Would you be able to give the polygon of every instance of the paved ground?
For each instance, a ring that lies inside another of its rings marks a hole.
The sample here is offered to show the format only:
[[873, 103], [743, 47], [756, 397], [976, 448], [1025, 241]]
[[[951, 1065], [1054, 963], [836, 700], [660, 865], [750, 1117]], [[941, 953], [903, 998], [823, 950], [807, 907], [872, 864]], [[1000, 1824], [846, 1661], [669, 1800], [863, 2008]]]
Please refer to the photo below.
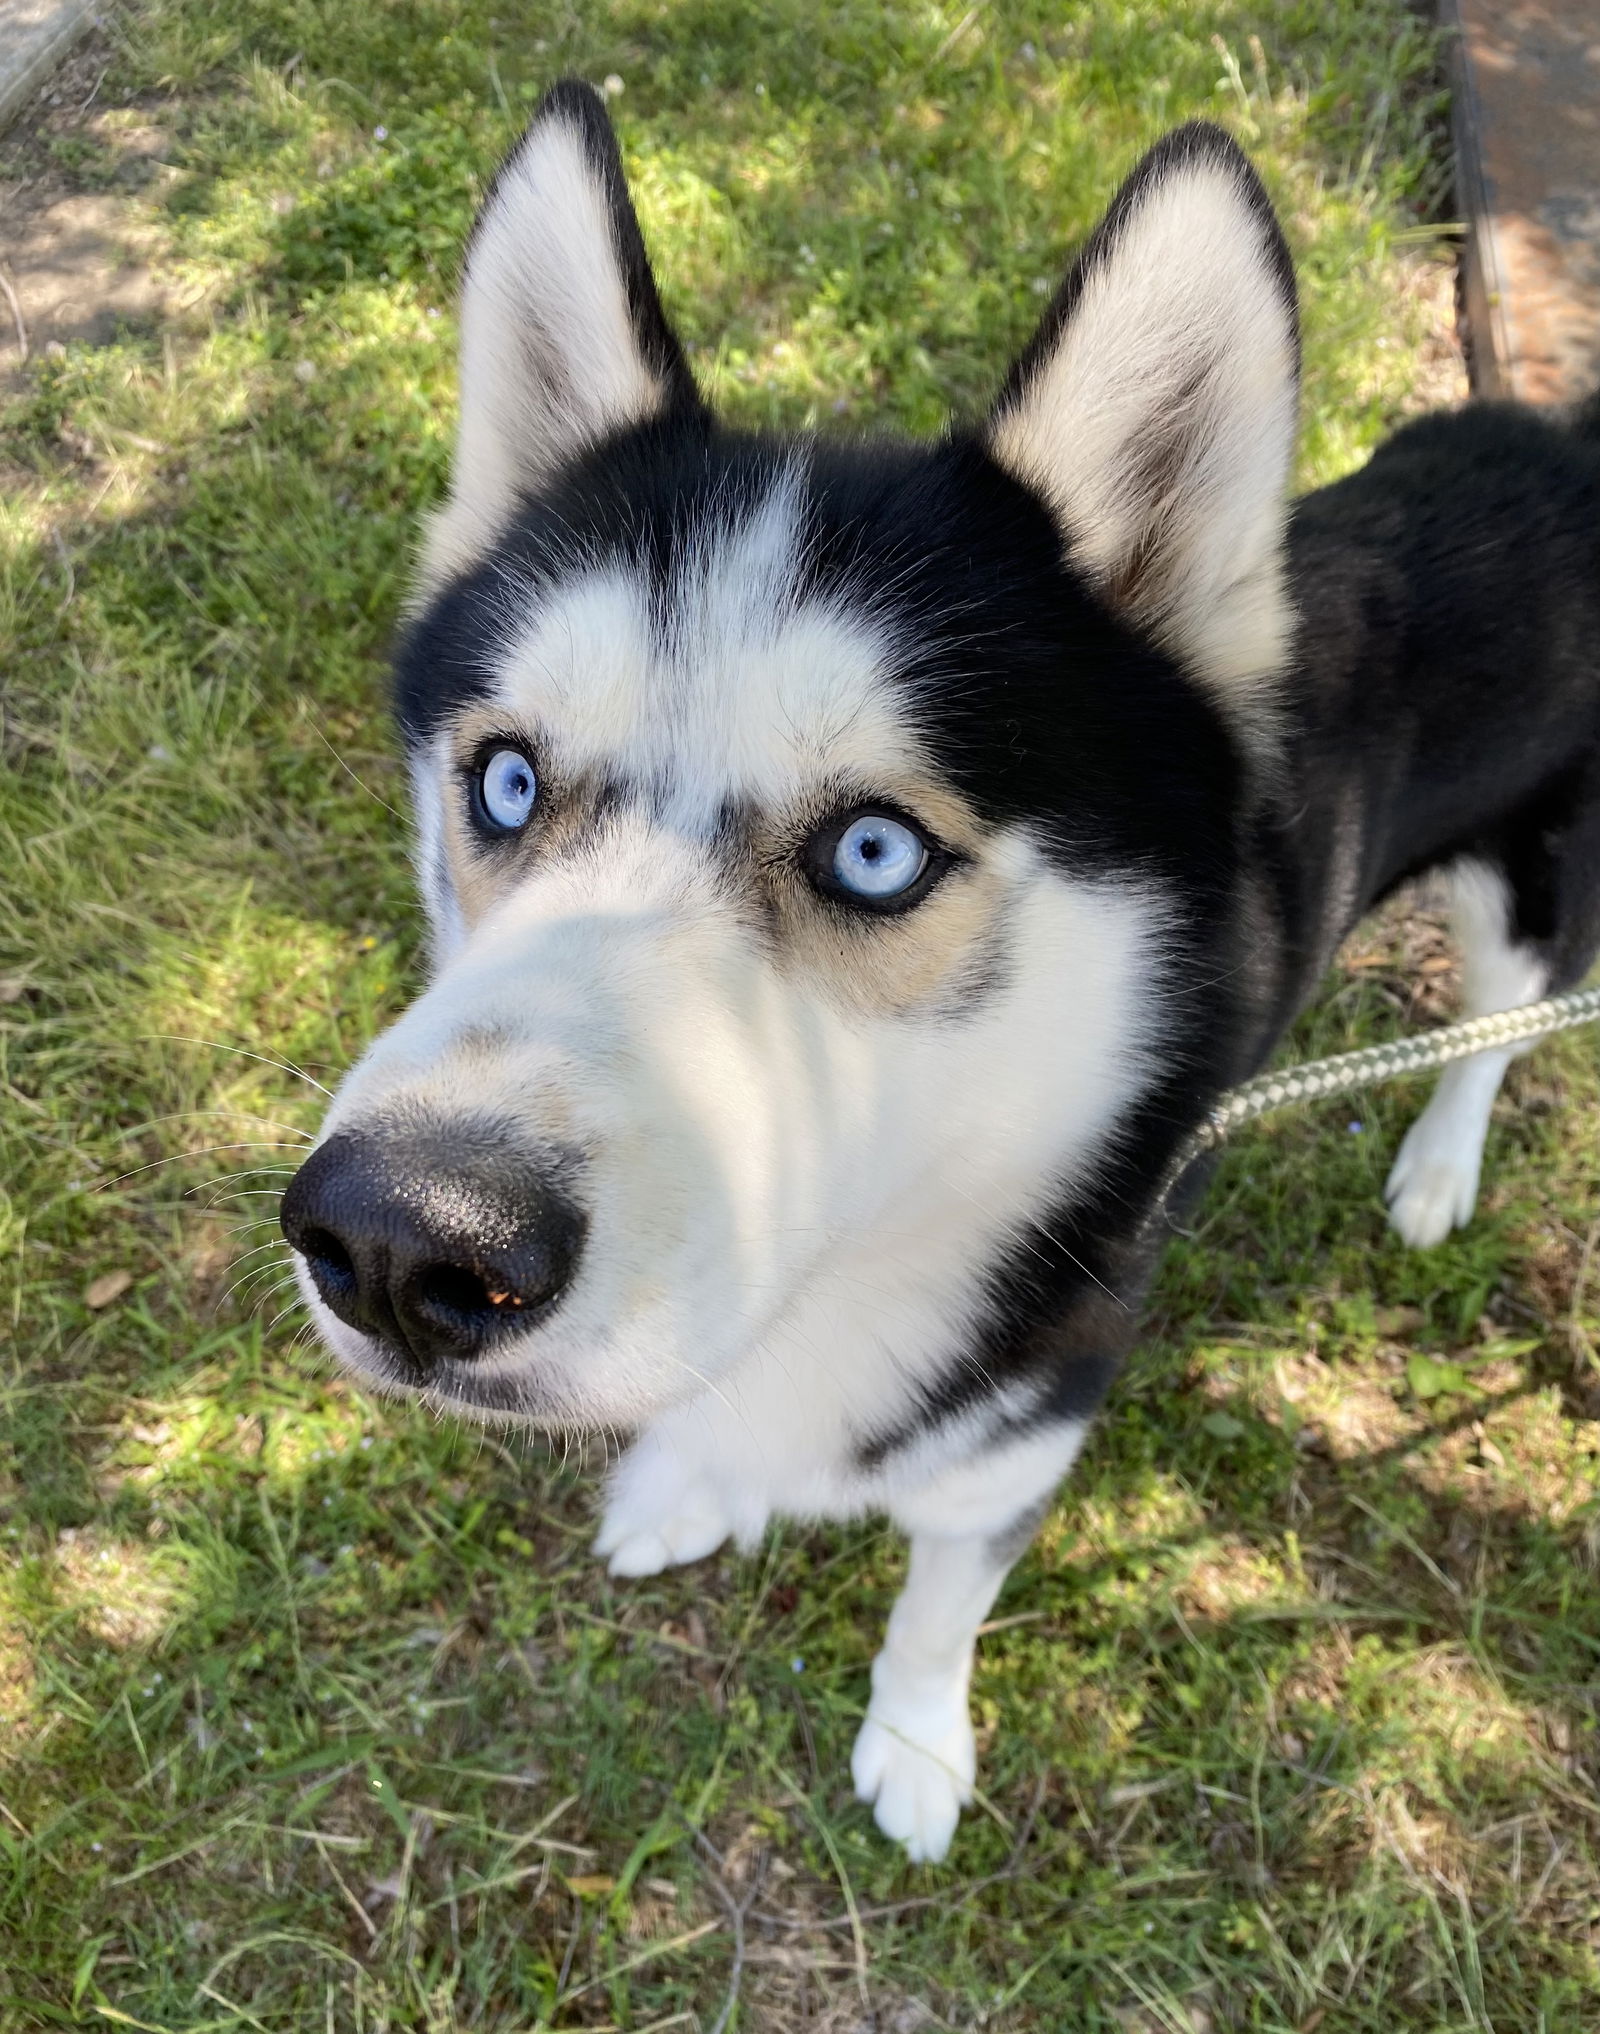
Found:
[[1445, 0], [1446, 19], [1454, 16], [1462, 34], [1457, 61], [1455, 122], [1461, 201], [1469, 224], [1463, 293], [1472, 337], [1474, 378], [1479, 391], [1541, 402], [1572, 400], [1600, 384], [1600, 0]]
[[25, 105], [57, 66], [62, 57], [85, 32], [91, 17], [91, 0], [0, 0], [0, 124]]

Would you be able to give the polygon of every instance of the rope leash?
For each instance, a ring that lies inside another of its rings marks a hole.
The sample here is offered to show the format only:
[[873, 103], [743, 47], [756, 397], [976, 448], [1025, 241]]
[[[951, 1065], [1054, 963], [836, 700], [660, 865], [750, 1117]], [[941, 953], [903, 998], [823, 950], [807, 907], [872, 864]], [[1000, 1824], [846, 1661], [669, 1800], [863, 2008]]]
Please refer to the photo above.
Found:
[[1182, 1163], [1221, 1144], [1233, 1130], [1283, 1106], [1357, 1093], [1396, 1076], [1427, 1071], [1496, 1047], [1547, 1037], [1600, 1019], [1599, 985], [1495, 1014], [1460, 1021], [1427, 1033], [1337, 1055], [1258, 1076], [1226, 1094], [1185, 1146]]

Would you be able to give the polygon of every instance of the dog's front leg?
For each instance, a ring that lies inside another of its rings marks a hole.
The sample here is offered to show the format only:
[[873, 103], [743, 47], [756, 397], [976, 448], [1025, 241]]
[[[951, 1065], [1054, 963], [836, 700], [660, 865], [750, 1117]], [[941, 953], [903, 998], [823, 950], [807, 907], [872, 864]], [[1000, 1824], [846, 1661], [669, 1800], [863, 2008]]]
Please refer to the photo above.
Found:
[[614, 1576], [638, 1578], [702, 1559], [731, 1535], [746, 1549], [758, 1542], [767, 1519], [766, 1505], [760, 1496], [734, 1487], [726, 1472], [716, 1473], [714, 1444], [692, 1421], [669, 1419], [647, 1431], [626, 1451], [611, 1474], [604, 1513], [594, 1548]]
[[873, 1663], [871, 1702], [851, 1758], [857, 1797], [874, 1804], [877, 1825], [919, 1862], [942, 1859], [974, 1786], [976, 1749], [969, 1709], [969, 1688], [976, 1638], [1011, 1566], [1026, 1548], [1057, 1484], [1079, 1451], [1085, 1427], [1072, 1421], [998, 1450], [988, 1458], [946, 1473], [910, 1500], [894, 1503], [890, 1513], [912, 1533], [907, 1581], [891, 1612], [884, 1646]]

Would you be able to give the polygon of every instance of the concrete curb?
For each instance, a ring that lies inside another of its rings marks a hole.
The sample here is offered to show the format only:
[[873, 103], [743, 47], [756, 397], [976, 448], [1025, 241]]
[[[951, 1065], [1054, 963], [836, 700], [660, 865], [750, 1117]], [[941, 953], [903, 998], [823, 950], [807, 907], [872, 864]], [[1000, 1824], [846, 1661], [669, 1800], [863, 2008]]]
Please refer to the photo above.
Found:
[[93, 0], [0, 0], [0, 129], [18, 113], [91, 26], [94, 19]]

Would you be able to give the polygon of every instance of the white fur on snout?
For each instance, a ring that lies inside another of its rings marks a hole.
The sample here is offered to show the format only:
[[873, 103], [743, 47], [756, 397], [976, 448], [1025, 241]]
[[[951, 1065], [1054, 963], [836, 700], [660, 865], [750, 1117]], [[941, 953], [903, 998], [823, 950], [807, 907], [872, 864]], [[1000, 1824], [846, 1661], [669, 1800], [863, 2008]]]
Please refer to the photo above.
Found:
[[[641, 820], [618, 819], [585, 851], [513, 891], [475, 927], [455, 959], [353, 1073], [327, 1118], [330, 1131], [402, 1109], [425, 1111], [434, 1122], [495, 1118], [525, 1140], [530, 1154], [554, 1148], [575, 1154], [571, 1189], [589, 1220], [576, 1278], [548, 1322], [477, 1362], [472, 1375], [497, 1382], [536, 1372], [539, 1402], [584, 1425], [629, 1422], [705, 1390], [782, 1302], [800, 1264], [820, 1247], [830, 1188], [841, 1220], [854, 1217], [848, 1175], [860, 1173], [830, 1141], [841, 1104], [868, 1100], [870, 1053], [864, 1040], [784, 985], [725, 898], [708, 855]], [[823, 1185], [830, 1166], [847, 1175]]]

